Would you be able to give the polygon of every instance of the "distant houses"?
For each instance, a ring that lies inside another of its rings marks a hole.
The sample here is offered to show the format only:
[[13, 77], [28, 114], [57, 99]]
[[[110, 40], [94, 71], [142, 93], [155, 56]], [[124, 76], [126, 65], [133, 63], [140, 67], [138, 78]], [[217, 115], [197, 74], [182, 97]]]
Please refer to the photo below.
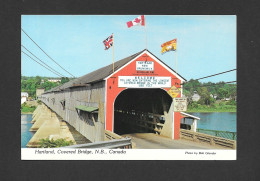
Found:
[[213, 94], [215, 95], [211, 94], [210, 93], [210, 97], [215, 98], [213, 99], [217, 99], [217, 95]]
[[61, 82], [61, 80], [59, 79], [48, 79], [49, 82]]
[[195, 93], [192, 97], [192, 101], [195, 101], [196, 102], [200, 100], [201, 96], [199, 94]]
[[21, 104], [22, 104], [27, 101], [28, 97], [28, 93], [26, 92], [21, 92]]
[[[51, 78], [46, 80], [49, 82], [53, 82], [56, 83], [57, 82], [61, 82], [61, 79], [55, 79]], [[44, 83], [45, 82], [43, 78], [41, 81], [41, 83]]]

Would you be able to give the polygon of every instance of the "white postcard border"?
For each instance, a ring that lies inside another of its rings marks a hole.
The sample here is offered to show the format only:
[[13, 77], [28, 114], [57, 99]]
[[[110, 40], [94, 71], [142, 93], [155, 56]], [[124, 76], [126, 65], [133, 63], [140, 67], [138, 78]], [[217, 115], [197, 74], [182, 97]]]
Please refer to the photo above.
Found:
[[186, 149], [76, 149], [54, 148], [21, 148], [21, 160], [237, 160], [237, 155], [236, 150], [208, 150]]

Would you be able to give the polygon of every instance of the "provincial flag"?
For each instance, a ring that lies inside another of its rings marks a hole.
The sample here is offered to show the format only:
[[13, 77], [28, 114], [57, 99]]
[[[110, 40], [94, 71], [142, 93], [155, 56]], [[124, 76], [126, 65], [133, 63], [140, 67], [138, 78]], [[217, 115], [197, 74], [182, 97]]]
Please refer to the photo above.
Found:
[[162, 54], [169, 51], [175, 51], [177, 48], [177, 39], [174, 39], [172, 40], [162, 44], [161, 46], [162, 48], [161, 52]]
[[132, 21], [127, 22], [127, 24], [128, 28], [129, 28], [133, 26], [138, 25], [145, 26], [145, 20], [144, 15], [142, 15], [136, 18]]
[[105, 39], [103, 42], [105, 46], [105, 50], [108, 50], [112, 45], [113, 47], [113, 33], [112, 35]]

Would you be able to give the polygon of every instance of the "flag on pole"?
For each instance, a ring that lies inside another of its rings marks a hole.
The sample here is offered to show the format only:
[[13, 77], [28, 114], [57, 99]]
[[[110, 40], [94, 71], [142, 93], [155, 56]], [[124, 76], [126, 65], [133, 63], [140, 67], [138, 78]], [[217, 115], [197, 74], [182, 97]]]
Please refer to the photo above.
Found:
[[105, 50], [108, 50], [112, 45], [113, 47], [113, 33], [112, 35], [105, 39], [103, 42], [105, 46]]
[[142, 15], [136, 18], [132, 21], [127, 22], [127, 25], [129, 29], [130, 27], [138, 25], [145, 26], [145, 20], [144, 15]]
[[174, 39], [172, 40], [162, 44], [161, 46], [162, 48], [161, 52], [162, 54], [169, 51], [176, 51], [177, 47], [177, 39]]

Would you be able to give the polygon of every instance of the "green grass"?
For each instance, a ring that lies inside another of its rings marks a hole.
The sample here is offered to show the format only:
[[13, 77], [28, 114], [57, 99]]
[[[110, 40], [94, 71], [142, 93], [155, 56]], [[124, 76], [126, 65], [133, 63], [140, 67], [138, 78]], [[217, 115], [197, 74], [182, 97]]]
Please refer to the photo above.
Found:
[[200, 105], [196, 108], [193, 107], [193, 108], [188, 107], [187, 112], [236, 112], [236, 105], [216, 105], [210, 106]]
[[71, 140], [69, 141], [64, 140], [66, 139], [62, 139], [52, 140], [54, 139], [49, 140], [49, 138], [45, 138], [47, 139], [41, 139], [39, 145], [40, 143], [40, 147], [43, 148], [54, 148], [68, 146], [73, 144], [73, 142]]
[[30, 113], [34, 112], [34, 111], [36, 108], [36, 106], [29, 106], [25, 104], [27, 103], [25, 103], [21, 105], [21, 113]]

